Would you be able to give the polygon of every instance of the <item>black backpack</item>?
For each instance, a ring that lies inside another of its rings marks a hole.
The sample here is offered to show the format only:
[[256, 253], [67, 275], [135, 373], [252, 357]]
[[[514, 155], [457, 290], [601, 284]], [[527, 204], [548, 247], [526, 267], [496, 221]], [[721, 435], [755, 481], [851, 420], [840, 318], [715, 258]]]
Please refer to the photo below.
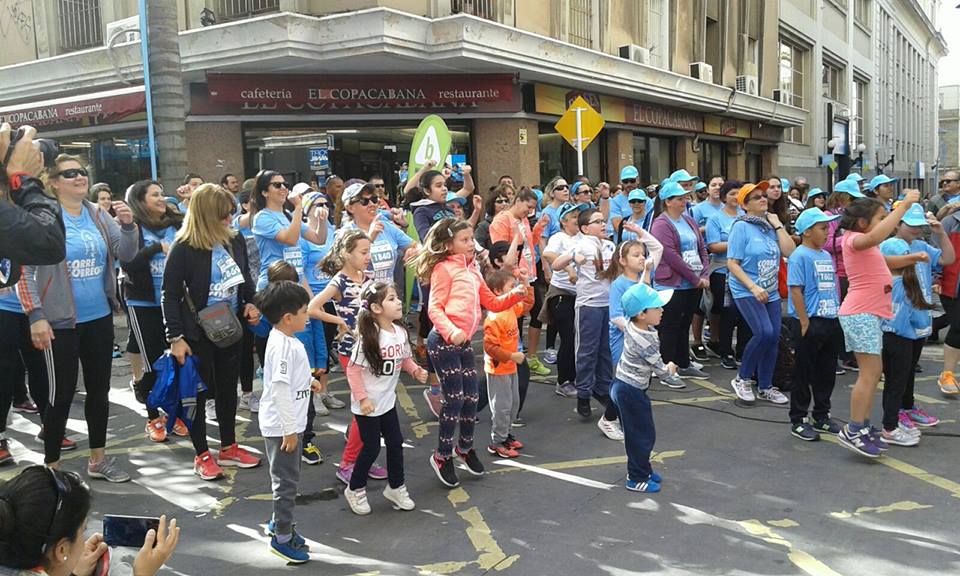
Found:
[[773, 384], [783, 392], [789, 392], [793, 390], [794, 386], [793, 380], [796, 362], [795, 347], [793, 338], [788, 323], [782, 323], [778, 345], [777, 358], [774, 370], [773, 379]]

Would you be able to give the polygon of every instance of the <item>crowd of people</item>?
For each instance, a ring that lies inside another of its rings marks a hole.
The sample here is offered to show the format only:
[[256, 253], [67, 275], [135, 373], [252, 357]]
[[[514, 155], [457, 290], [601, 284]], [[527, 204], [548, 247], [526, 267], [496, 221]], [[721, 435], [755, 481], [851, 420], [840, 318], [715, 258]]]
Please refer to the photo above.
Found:
[[[649, 465], [655, 432], [648, 387], [685, 388], [687, 379], [725, 379], [741, 404], [789, 405], [790, 433], [809, 442], [826, 432], [863, 457], [878, 458], [890, 445], [915, 446], [923, 429], [939, 422], [914, 401], [914, 383], [922, 346], [949, 324], [940, 388], [945, 395], [960, 394], [954, 372], [960, 353], [957, 248], [960, 244], [960, 175], [947, 173], [925, 210], [918, 190], [897, 190], [897, 181], [881, 174], [869, 180], [853, 173], [828, 192], [774, 176], [751, 183], [678, 171], [645, 189], [635, 166], [624, 166], [615, 184], [557, 177], [542, 186], [518, 185], [507, 175], [484, 192], [477, 191], [468, 165], [461, 167], [455, 191], [451, 171], [428, 163], [406, 181], [397, 198], [388, 197], [381, 177], [294, 184], [268, 168], [244, 182], [230, 173], [214, 184], [190, 173], [174, 191], [151, 179], [133, 183], [121, 194], [92, 182], [84, 159], [62, 154], [46, 172], [46, 189], [59, 202], [66, 254], [59, 263], [23, 265], [18, 283], [0, 294], [0, 463], [14, 462], [4, 430], [9, 409], [38, 414], [45, 467], [54, 485], [83, 482], [60, 466], [62, 452], [78, 449], [65, 430], [82, 368], [89, 447], [87, 477], [112, 482], [131, 480], [119, 462], [106, 451], [115, 315], [125, 313], [131, 330], [125, 349], [133, 371], [132, 389], [146, 405], [145, 442], [165, 442], [170, 434], [191, 438], [194, 473], [205, 481], [223, 478], [223, 467], [257, 468], [262, 458], [236, 443], [237, 410], [257, 413], [274, 495], [270, 550], [293, 563], [309, 560], [307, 544], [293, 526], [299, 467], [324, 460], [313, 435], [314, 419], [345, 408], [353, 414], [337, 473], [352, 512], [369, 515], [368, 479], [387, 480], [382, 496], [400, 511], [416, 507], [406, 487], [396, 390], [402, 370], [426, 385], [423, 397], [440, 424], [429, 465], [447, 488], [459, 485], [456, 461], [472, 476], [485, 474], [475, 439], [478, 410], [490, 408], [491, 436], [479, 449], [498, 458], [517, 458], [525, 444], [513, 434], [527, 424], [521, 415], [531, 374], [555, 379], [555, 394], [572, 400], [581, 419], [595, 418], [604, 437], [624, 443], [628, 459], [626, 489], [657, 493], [664, 479]], [[202, 384], [171, 414], [151, 399], [157, 377], [155, 363], [168, 351], [179, 365], [194, 365]], [[831, 418], [831, 399], [837, 374], [858, 371], [846, 422]], [[329, 373], [339, 370], [345, 373], [351, 400], [345, 403], [329, 392]], [[0, 526], [8, 515], [16, 485], [0, 488]], [[870, 420], [880, 378], [884, 378], [881, 425]], [[216, 453], [208, 445], [207, 417], [216, 420], [220, 438]], [[75, 532], [90, 505], [80, 502], [66, 526]], [[708, 374], [703, 363], [712, 355], [730, 375]], [[472, 341], [482, 338], [483, 363], [477, 364]], [[387, 466], [376, 464], [383, 438]], [[404, 321], [413, 307], [415, 327]], [[253, 390], [259, 373], [263, 391]]]

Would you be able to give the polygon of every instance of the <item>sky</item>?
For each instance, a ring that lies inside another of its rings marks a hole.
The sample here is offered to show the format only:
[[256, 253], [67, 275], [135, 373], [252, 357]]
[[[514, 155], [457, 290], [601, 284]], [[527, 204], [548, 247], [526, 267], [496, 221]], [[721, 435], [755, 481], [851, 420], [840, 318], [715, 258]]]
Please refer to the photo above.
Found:
[[960, 84], [960, 10], [957, 6], [960, 0], [943, 0], [941, 5], [938, 26], [948, 45], [949, 54], [939, 61], [939, 86]]

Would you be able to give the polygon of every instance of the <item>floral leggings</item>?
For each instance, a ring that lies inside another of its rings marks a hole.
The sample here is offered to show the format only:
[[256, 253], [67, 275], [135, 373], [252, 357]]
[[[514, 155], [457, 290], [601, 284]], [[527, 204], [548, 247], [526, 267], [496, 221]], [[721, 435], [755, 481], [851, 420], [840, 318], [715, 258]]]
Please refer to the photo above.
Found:
[[442, 409], [439, 425], [439, 440], [437, 454], [439, 458], [450, 458], [453, 454], [453, 444], [454, 434], [459, 422], [459, 431], [458, 452], [465, 453], [473, 448], [477, 406], [479, 396], [474, 352], [471, 344], [457, 345], [447, 343], [435, 330], [431, 330], [427, 340], [428, 354], [440, 381], [442, 396]]

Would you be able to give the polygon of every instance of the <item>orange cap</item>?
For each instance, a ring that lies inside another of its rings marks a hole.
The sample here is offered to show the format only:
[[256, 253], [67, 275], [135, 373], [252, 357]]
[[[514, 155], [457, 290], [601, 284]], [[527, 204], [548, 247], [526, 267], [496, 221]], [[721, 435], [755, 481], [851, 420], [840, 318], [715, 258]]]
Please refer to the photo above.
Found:
[[740, 206], [745, 207], [748, 196], [755, 189], [759, 189], [765, 192], [769, 187], [769, 182], [765, 180], [757, 184], [749, 183], [744, 184], [739, 190], [737, 194], [737, 199]]

